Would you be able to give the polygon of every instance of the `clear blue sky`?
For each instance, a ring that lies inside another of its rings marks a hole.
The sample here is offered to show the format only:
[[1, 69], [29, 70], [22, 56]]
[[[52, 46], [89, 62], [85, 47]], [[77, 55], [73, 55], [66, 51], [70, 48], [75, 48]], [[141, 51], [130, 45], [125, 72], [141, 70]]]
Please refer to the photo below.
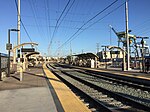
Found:
[[[86, 25], [85, 25], [81, 31], [88, 26], [99, 19], [104, 18], [94, 25], [77, 36], [73, 41], [69, 42], [59, 49], [57, 48], [60, 46], [69, 38], [87, 21], [115, 0], [76, 0], [66, 16], [66, 13], [71, 4], [74, 0], [71, 0], [66, 10], [58, 22], [59, 26], [57, 30], [54, 34], [50, 48], [50, 52], [48, 55], [48, 46], [51, 40], [57, 21], [66, 5], [69, 0], [21, 0], [21, 18], [33, 42], [35, 42], [39, 44], [38, 48], [42, 54], [46, 53], [46, 55], [56, 56], [59, 52], [61, 56], [66, 55], [70, 53], [70, 45], [73, 53], [77, 53], [86, 52], [91, 52], [96, 53], [96, 43], [99, 43], [101, 47], [101, 45], [117, 45], [117, 39], [116, 35], [112, 32], [110, 37], [110, 30], [109, 26], [110, 24], [118, 31], [125, 31], [125, 5], [124, 5], [109, 15], [107, 17], [103, 18], [106, 14], [110, 12], [120, 5], [126, 1], [124, 0], [120, 0], [111, 7], [98, 16]], [[150, 36], [150, 0], [129, 0], [129, 29], [131, 29], [133, 34], [139, 36]], [[7, 37], [7, 32], [9, 28], [17, 28], [17, 8], [16, 10], [15, 0], [1, 0], [0, 3], [0, 52], [7, 53], [6, 49]], [[21, 27], [21, 43], [30, 42], [30, 41], [22, 26]], [[15, 32], [11, 32], [11, 42], [13, 45], [17, 43], [17, 35]], [[150, 46], [150, 42], [148, 39], [147, 42]], [[109, 41], [111, 36], [111, 42]], [[63, 19], [64, 15], [66, 17]]]

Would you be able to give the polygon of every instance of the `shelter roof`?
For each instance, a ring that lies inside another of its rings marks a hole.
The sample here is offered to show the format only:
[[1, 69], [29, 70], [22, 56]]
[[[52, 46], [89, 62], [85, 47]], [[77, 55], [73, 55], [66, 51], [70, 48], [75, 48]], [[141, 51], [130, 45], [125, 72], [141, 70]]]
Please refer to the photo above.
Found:
[[145, 59], [150, 59], [150, 56], [144, 56]]
[[38, 52], [32, 52], [27, 54], [26, 53], [26, 57], [28, 57], [35, 54], [41, 54]]
[[85, 53], [81, 54], [74, 55], [72, 56], [76, 56], [80, 58], [87, 58], [85, 59], [89, 58], [93, 58], [92, 59], [96, 57], [97, 59], [98, 57], [98, 56], [92, 53]]

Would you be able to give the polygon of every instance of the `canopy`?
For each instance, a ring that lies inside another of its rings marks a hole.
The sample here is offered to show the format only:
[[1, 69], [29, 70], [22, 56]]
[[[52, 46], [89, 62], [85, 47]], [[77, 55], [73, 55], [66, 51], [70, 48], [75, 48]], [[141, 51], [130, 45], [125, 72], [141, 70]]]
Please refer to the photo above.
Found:
[[28, 57], [35, 54], [41, 54], [38, 52], [32, 52], [27, 54], [26, 53], [26, 57]]
[[93, 59], [96, 58], [94, 57], [98, 58], [98, 56], [92, 53], [85, 53], [81, 54], [74, 55], [72, 56], [77, 56], [77, 57], [85, 59], [90, 59], [88, 58]]

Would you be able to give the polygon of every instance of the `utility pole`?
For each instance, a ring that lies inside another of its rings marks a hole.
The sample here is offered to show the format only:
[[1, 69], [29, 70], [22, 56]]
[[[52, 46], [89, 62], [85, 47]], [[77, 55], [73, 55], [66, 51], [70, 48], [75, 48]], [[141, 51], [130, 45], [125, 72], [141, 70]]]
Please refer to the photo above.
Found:
[[126, 71], [126, 62], [125, 58], [126, 52], [125, 54], [126, 49], [125, 51], [125, 46], [123, 46], [123, 51], [122, 49], [123, 55], [123, 62], [122, 67], [122, 71]]
[[50, 55], [50, 46], [48, 44], [48, 49], [47, 49], [49, 57]]
[[[149, 39], [149, 37], [136, 36], [138, 37], [135, 38], [141, 38], [141, 46], [142, 44], [141, 52], [142, 64], [142, 72], [146, 71], [145, 70], [145, 65], [144, 58], [145, 54], [144, 51], [145, 47], [144, 44], [145, 46], [144, 39]], [[140, 66], [140, 68], [141, 68], [141, 67]]]
[[130, 68], [130, 58], [129, 45], [129, 41], [128, 28], [128, 2], [127, 1], [129, 0], [126, 0], [125, 10], [126, 14], [126, 43], [127, 57], [127, 70], [131, 69]]
[[97, 54], [99, 51], [99, 43], [96, 43], [97, 47]]
[[72, 64], [72, 52], [71, 41], [70, 43], [70, 56], [71, 60], [70, 60]]
[[17, 29], [19, 30], [18, 33], [18, 40], [17, 44], [20, 45], [20, 24], [21, 20], [20, 15], [20, 0], [18, 0], [18, 22]]
[[111, 36], [112, 38], [111, 34], [111, 30], [112, 28], [110, 26], [110, 47], [112, 43], [112, 41]]
[[[18, 0], [18, 22], [17, 25], [18, 33], [17, 37], [18, 35], [17, 41], [17, 45], [20, 45], [21, 44], [20, 33], [20, 25], [21, 21], [20, 12], [20, 0]], [[21, 60], [22, 58], [21, 48], [19, 48], [18, 50], [17, 48], [17, 53], [18, 57], [17, 55], [18, 59], [19, 68], [20, 70], [19, 69], [20, 74], [20, 81], [24, 80], [23, 79], [23, 69]], [[20, 54], [20, 55], [19, 56], [19, 54]]]
[[70, 44], [70, 56], [72, 56], [72, 52], [71, 41]]
[[107, 69], [107, 59], [106, 61], [107, 56], [106, 52], [106, 48], [110, 47], [108, 46], [102, 46], [100, 47], [104, 47], [104, 51], [105, 63], [105, 69]]
[[[18, 0], [18, 8], [17, 8], [18, 10], [17, 14], [18, 12], [17, 17], [17, 28], [19, 31], [17, 33], [17, 45], [20, 45], [20, 24], [21, 20], [20, 15], [20, 0]], [[17, 49], [17, 53], [18, 63], [20, 62], [20, 57], [21, 59], [20, 52], [21, 52], [20, 49]], [[16, 59], [14, 61], [16, 64]]]
[[7, 75], [9, 78], [10, 74], [10, 53], [11, 47], [10, 46], [12, 46], [10, 43], [10, 32], [11, 30], [9, 28], [8, 33], [8, 42], [10, 49], [9, 47], [8, 52], [8, 73]]
[[145, 70], [144, 57], [144, 40], [143, 37], [141, 41], [142, 47], [142, 54], [141, 52], [142, 60], [142, 70], [143, 74]]
[[16, 29], [8, 29], [8, 43], [6, 44], [6, 48], [8, 51], [8, 74], [7, 75], [9, 78], [10, 74], [10, 50], [12, 50], [12, 44], [10, 42], [10, 32], [13, 31], [17, 31], [18, 32], [20, 30]]

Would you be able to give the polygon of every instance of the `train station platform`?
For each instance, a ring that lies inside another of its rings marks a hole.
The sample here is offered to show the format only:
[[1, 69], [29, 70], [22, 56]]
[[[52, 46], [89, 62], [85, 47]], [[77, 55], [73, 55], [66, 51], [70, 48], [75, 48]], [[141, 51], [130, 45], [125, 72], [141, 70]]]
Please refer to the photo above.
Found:
[[54, 89], [55, 93], [56, 93], [58, 98], [61, 103], [62, 107], [64, 111], [65, 112], [90, 112], [90, 111], [85, 105], [66, 85], [60, 80], [50, 71], [47, 69], [46, 65], [43, 66], [44, 70], [44, 71], [48, 78], [50, 82]]
[[11, 77], [6, 78], [2, 81], [0, 81], [0, 112], [90, 112], [90, 111], [76, 95], [64, 84], [47, 69], [45, 65], [38, 65], [38, 66], [27, 69], [23, 74], [23, 80], [21, 83], [19, 80], [19, 74], [11, 74]]
[[[65, 66], [67, 66], [79, 69], [87, 70], [99, 72], [107, 73], [120, 76], [128, 77], [133, 78], [140, 79], [148, 81], [150, 81], [150, 71], [149, 73], [145, 73], [141, 72], [141, 70], [132, 69], [127, 71], [122, 71], [122, 68], [116, 68], [108, 67], [107, 69], [100, 67], [102, 68], [90, 68], [77, 66], [67, 65]], [[66, 64], [63, 64], [61, 65], [65, 65]]]
[[150, 73], [144, 73], [139, 70], [135, 69], [133, 69], [126, 71], [122, 71], [122, 68], [110, 68], [112, 67], [106, 69], [104, 68], [93, 69], [96, 71], [100, 71], [109, 73], [117, 75], [125, 76], [133, 78], [137, 78], [146, 80], [150, 80]]

